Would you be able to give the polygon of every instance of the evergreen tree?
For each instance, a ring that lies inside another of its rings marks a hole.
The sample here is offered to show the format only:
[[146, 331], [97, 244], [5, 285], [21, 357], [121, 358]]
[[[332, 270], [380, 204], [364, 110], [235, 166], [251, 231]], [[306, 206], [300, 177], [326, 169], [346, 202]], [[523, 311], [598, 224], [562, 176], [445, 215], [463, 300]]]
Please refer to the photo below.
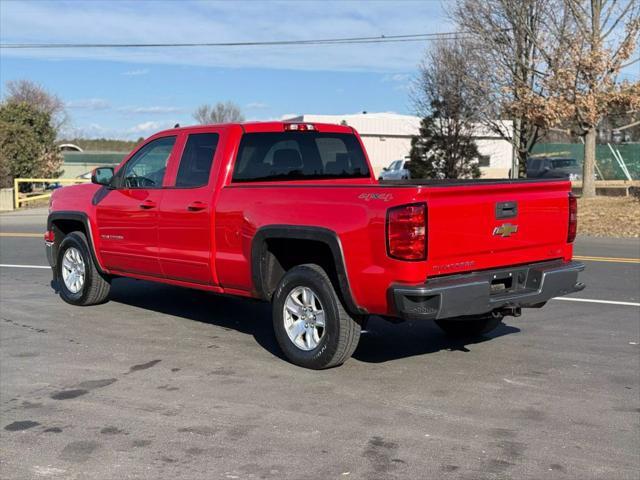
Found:
[[468, 124], [464, 119], [442, 118], [439, 102], [435, 101], [431, 103], [431, 114], [422, 119], [418, 135], [413, 137], [411, 142], [410, 161], [409, 167], [412, 178], [432, 178], [436, 179], [451, 178], [480, 178], [480, 171], [478, 163], [480, 155], [472, 136], [473, 125]]

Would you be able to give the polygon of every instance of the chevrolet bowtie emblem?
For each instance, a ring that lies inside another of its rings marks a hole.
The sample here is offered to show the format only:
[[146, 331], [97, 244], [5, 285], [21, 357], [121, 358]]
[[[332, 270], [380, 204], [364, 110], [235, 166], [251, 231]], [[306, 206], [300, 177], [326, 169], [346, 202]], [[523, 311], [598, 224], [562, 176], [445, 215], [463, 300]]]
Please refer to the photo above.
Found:
[[518, 231], [518, 225], [514, 225], [506, 223], [494, 228], [493, 233], [494, 236], [500, 236], [504, 238], [509, 237]]

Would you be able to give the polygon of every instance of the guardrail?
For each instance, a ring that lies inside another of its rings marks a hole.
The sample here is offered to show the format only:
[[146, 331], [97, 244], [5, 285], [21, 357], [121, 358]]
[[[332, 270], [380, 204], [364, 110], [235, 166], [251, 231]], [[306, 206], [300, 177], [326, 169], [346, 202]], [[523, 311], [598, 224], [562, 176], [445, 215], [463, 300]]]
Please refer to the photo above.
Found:
[[27, 194], [20, 194], [20, 184], [41, 184], [45, 185], [50, 184], [76, 184], [87, 183], [91, 180], [82, 178], [70, 179], [34, 178], [14, 178], [14, 187], [13, 191], [14, 197], [14, 208], [18, 209], [22, 205], [27, 202], [46, 199], [50, 198], [52, 192], [50, 191], [43, 193], [31, 195]]

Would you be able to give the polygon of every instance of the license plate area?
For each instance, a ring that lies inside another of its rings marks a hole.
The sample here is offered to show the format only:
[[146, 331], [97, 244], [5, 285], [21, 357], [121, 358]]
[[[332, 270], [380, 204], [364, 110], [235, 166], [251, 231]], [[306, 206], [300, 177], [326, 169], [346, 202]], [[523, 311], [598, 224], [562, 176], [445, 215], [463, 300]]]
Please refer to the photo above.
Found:
[[529, 269], [527, 268], [522, 268], [520, 269], [508, 270], [495, 273], [491, 275], [490, 288], [490, 295], [494, 296], [512, 293], [526, 289]]

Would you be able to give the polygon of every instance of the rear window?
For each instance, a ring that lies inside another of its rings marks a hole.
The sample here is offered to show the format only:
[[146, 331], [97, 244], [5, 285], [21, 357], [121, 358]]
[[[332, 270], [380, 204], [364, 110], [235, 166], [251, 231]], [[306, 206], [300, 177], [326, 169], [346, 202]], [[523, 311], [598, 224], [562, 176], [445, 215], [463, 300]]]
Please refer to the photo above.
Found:
[[370, 176], [368, 167], [361, 147], [356, 137], [350, 134], [292, 131], [287, 132], [249, 133], [242, 137], [233, 175], [233, 181], [240, 182], [280, 180], [328, 179], [335, 178], [366, 178]]

